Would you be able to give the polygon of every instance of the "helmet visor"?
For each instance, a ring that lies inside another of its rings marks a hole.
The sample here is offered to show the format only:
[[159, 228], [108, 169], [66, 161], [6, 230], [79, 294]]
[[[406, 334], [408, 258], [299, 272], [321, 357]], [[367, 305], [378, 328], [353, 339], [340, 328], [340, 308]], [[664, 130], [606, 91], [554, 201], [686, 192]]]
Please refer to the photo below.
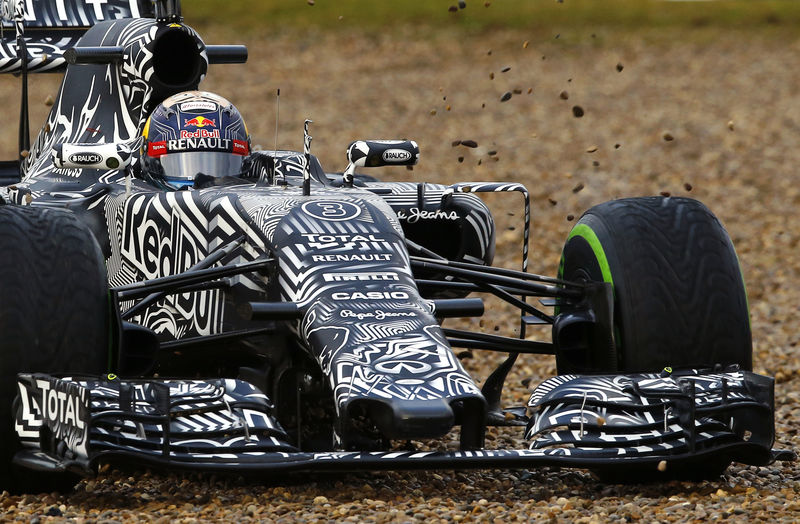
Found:
[[228, 152], [189, 151], [169, 153], [159, 157], [166, 178], [189, 181], [193, 181], [198, 173], [214, 177], [236, 176], [241, 174], [244, 156]]

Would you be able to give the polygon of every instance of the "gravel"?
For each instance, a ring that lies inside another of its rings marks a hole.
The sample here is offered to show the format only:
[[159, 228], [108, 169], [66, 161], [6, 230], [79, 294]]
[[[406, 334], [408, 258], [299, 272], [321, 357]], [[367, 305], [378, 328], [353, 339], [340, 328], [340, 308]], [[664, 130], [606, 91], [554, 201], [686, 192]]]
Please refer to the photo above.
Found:
[[[399, 29], [377, 36], [304, 32], [249, 39], [250, 66], [213, 66], [205, 87], [229, 97], [245, 114], [256, 144], [274, 147], [275, 88], [281, 88], [279, 147], [302, 148], [302, 119], [313, 118], [314, 151], [330, 171], [345, 167], [345, 147], [353, 139], [409, 137], [421, 143], [421, 163], [414, 172], [387, 168], [379, 173], [385, 179], [442, 182], [466, 180], [512, 180], [526, 183], [533, 195], [532, 272], [554, 275], [563, 241], [573, 220], [590, 206], [615, 197], [666, 193], [697, 198], [707, 203], [727, 227], [737, 248], [749, 291], [756, 371], [776, 376], [776, 447], [800, 447], [800, 336], [796, 321], [800, 308], [799, 206], [800, 202], [800, 70], [793, 65], [800, 50], [798, 35], [774, 29], [764, 33], [694, 29], [622, 33], [595, 28], [594, 35], [562, 32], [562, 37], [501, 30], [479, 35], [439, 31], [422, 39], [413, 29]], [[210, 520], [305, 522], [337, 520], [365, 522], [558, 521], [585, 523], [614, 521], [679, 522], [702, 520], [793, 522], [800, 519], [800, 467], [793, 463], [778, 463], [764, 468], [733, 466], [717, 481], [626, 486], [602, 484], [582, 470], [390, 472], [323, 477], [294, 477], [251, 480], [204, 475], [106, 469], [68, 494], [0, 495], [0, 520], [99, 522], [142, 520], [160, 522]], [[519, 267], [521, 205], [516, 198], [489, 196], [498, 225], [498, 265]], [[556, 372], [552, 357], [522, 357], [510, 377], [505, 396], [508, 405], [525, 403], [529, 387]], [[507, 307], [492, 303], [482, 319], [459, 325], [512, 335], [515, 323]], [[500, 102], [488, 72], [510, 66], [503, 79], [533, 89], [533, 94]], [[55, 95], [54, 79], [36, 77], [32, 87], [33, 123], [42, 122], [48, 96]], [[482, 382], [503, 356], [472, 351], [462, 362]], [[17, 79], [2, 78], [2, 99], [7, 107], [16, 107]], [[4, 159], [16, 155], [14, 126], [5, 126], [2, 143]], [[569, 82], [569, 101], [592, 109], [577, 119], [559, 97]], [[521, 446], [513, 435], [491, 429], [488, 442]], [[217, 30], [206, 39], [214, 43], [240, 42], [237, 36]], [[477, 163], [491, 150], [502, 151], [502, 161]], [[476, 148], [450, 146], [467, 135]]]

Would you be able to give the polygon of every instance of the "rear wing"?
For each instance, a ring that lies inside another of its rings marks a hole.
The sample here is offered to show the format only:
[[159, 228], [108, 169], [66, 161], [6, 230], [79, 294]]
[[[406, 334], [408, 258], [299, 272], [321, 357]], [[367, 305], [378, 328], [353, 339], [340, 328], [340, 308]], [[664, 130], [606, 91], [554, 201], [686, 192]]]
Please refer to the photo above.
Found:
[[0, 33], [0, 73], [56, 72], [65, 69], [64, 51], [75, 46], [79, 38], [97, 22], [125, 18], [152, 17], [154, 12], [152, 0], [0, 0], [0, 21], [2, 29]]

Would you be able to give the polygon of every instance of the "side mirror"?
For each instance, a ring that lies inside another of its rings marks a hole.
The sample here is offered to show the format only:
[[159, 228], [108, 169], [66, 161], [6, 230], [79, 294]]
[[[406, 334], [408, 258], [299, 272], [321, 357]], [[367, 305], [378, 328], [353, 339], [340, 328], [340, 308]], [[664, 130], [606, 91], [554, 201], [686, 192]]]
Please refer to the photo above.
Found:
[[92, 144], [74, 143], [55, 144], [52, 152], [55, 168], [90, 169], [108, 169], [119, 170], [124, 169], [131, 163], [132, 153], [130, 144], [125, 143]]
[[344, 173], [344, 183], [351, 182], [356, 167], [376, 167], [392, 165], [401, 166], [409, 166], [414, 165], [418, 162], [420, 152], [419, 147], [415, 141], [407, 140], [370, 140], [352, 142], [347, 149], [348, 166]]

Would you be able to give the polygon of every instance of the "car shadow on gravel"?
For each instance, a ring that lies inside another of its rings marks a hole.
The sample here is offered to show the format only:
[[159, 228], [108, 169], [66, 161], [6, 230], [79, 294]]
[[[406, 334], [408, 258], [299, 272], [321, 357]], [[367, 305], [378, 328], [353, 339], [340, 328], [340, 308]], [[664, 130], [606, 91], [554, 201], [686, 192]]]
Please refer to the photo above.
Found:
[[695, 482], [672, 481], [643, 484], [609, 484], [601, 482], [587, 471], [545, 467], [535, 470], [426, 471], [301, 474], [282, 475], [270, 478], [200, 473], [171, 473], [124, 467], [106, 470], [95, 478], [82, 481], [72, 493], [62, 495], [71, 505], [89, 508], [100, 506], [128, 510], [145, 509], [153, 504], [202, 505], [214, 502], [233, 502], [246, 495], [256, 496], [272, 491], [289, 494], [300, 499], [323, 497], [338, 503], [358, 502], [366, 498], [386, 502], [409, 496], [420, 498], [444, 497], [458, 503], [467, 504], [479, 499], [501, 503], [510, 499], [548, 500], [554, 497], [580, 497], [591, 501], [600, 498], [637, 496], [655, 499], [693, 494], [710, 495], [721, 489], [735, 492], [758, 486], [761, 477], [767, 484], [773, 471], [767, 468], [743, 468], [734, 474], [713, 481]]

